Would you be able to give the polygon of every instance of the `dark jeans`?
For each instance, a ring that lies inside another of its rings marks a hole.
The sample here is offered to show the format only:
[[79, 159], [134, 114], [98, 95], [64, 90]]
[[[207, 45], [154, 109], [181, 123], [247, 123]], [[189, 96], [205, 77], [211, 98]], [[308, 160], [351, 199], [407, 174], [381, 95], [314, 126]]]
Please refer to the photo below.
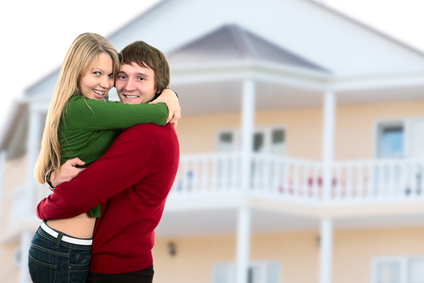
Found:
[[126, 283], [152, 283], [154, 271], [153, 265], [149, 267], [142, 270], [130, 273], [113, 274], [97, 273], [89, 273], [88, 280], [87, 278], [87, 283], [121, 283], [119, 282]]
[[31, 278], [34, 283], [80, 283], [78, 282], [85, 283], [88, 275], [89, 270], [91, 246], [72, 244], [65, 242], [53, 237], [40, 228], [39, 228], [33, 238], [29, 252], [29, 259], [28, 261]]

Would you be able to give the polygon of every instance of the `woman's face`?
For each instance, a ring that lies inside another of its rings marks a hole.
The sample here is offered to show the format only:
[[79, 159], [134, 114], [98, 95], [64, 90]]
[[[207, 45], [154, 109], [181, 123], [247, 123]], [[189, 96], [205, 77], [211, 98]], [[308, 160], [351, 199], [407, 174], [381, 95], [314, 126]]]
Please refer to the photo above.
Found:
[[110, 56], [105, 53], [101, 53], [95, 62], [92, 67], [80, 80], [78, 85], [82, 95], [90, 99], [102, 100], [107, 92], [112, 88], [114, 84], [113, 69], [113, 62]]

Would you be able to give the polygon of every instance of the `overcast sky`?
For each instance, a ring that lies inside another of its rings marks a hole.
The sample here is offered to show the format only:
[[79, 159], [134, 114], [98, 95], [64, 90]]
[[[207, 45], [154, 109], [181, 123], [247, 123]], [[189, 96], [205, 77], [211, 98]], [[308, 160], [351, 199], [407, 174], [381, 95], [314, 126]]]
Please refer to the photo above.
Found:
[[[107, 36], [161, 0], [94, 1], [86, 0], [61, 1], [33, 0], [3, 2], [0, 12], [0, 24], [2, 40], [0, 46], [1, 57], [0, 126], [0, 138], [2, 137], [5, 124], [10, 115], [12, 102], [23, 96], [24, 90], [60, 65], [72, 41], [80, 34], [84, 32], [93, 32]], [[424, 0], [326, 0], [319, 1], [393, 37], [420, 50], [424, 51]]]

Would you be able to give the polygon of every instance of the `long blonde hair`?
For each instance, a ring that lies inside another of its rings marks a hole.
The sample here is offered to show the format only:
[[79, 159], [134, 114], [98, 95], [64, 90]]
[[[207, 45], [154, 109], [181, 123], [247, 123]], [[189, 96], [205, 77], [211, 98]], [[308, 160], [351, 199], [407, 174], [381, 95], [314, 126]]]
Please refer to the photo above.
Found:
[[67, 101], [74, 95], [82, 95], [78, 85], [79, 80], [84, 76], [95, 62], [101, 53], [106, 53], [112, 58], [113, 64], [113, 74], [116, 75], [119, 69], [119, 63], [118, 54], [116, 50], [107, 39], [100, 35], [93, 33], [85, 33], [78, 36], [74, 41], [68, 51], [64, 59], [58, 78], [47, 115], [41, 145], [41, 149], [35, 167], [34, 176], [37, 182], [41, 184], [45, 184], [44, 176], [50, 169], [59, 170], [61, 165], [61, 150], [58, 137], [59, 124]]

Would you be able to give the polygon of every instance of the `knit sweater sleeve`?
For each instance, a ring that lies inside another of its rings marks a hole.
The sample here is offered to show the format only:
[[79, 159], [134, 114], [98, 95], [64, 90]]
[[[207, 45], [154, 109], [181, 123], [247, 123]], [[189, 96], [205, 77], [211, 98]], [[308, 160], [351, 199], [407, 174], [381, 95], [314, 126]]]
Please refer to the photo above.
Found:
[[[92, 99], [88, 99], [82, 96], [72, 96], [64, 110], [65, 118], [66, 122], [71, 124], [77, 128], [89, 130], [103, 130], [129, 128], [138, 124], [151, 123], [159, 125], [165, 125], [168, 114], [167, 106], [163, 103], [151, 104], [138, 104], [134, 105], [100, 101]], [[66, 119], [66, 117], [72, 117], [72, 119]]]
[[[138, 128], [132, 127], [119, 136], [106, 153], [101, 158], [79, 174], [70, 182], [65, 182], [56, 187], [55, 191], [48, 197], [42, 200], [37, 207], [37, 216], [41, 219], [47, 219], [68, 218], [76, 216], [87, 211], [96, 205], [103, 202], [134, 184], [148, 174], [154, 145], [151, 140], [148, 134], [139, 130]], [[110, 174], [110, 168], [113, 168], [113, 174]]]

